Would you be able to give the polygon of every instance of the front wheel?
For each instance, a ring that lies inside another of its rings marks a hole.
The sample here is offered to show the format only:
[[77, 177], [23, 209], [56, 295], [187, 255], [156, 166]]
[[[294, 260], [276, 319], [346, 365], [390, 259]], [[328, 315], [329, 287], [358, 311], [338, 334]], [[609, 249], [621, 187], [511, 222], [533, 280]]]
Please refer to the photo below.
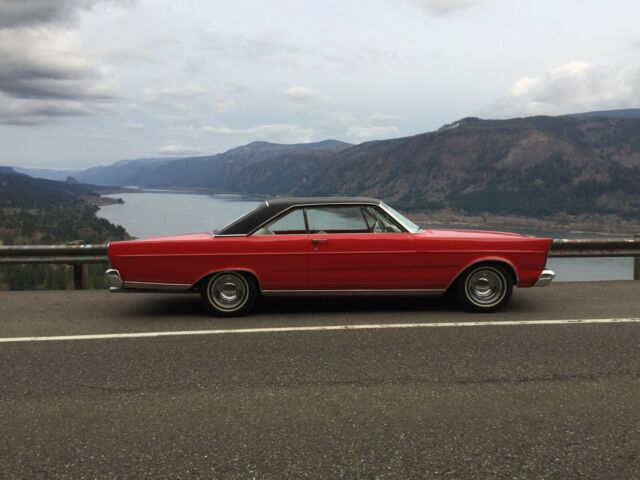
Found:
[[477, 312], [490, 312], [495, 311], [503, 307], [509, 300], [512, 294], [513, 288], [513, 282], [511, 274], [505, 267], [498, 265], [480, 265], [470, 268], [464, 272], [457, 282], [456, 289], [458, 300], [469, 310]]
[[201, 289], [201, 296], [205, 305], [214, 315], [224, 317], [240, 316], [245, 314], [252, 308], [255, 303], [258, 291], [257, 283], [253, 278], [248, 275], [237, 272], [222, 272], [208, 278], [204, 283]]

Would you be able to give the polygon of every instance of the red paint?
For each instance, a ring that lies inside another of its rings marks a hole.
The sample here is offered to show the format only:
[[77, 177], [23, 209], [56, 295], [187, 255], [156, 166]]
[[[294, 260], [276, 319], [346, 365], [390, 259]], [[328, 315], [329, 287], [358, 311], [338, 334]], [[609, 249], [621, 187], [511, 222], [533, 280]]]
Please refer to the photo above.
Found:
[[223, 270], [242, 270], [254, 273], [263, 290], [418, 289], [445, 289], [471, 264], [486, 261], [497, 261], [511, 266], [517, 275], [519, 287], [532, 287], [544, 268], [551, 239], [532, 238], [510, 233], [456, 230], [427, 230], [418, 234], [405, 233], [307, 234], [261, 236], [214, 237], [206, 233], [110, 243], [108, 253], [113, 268], [118, 269], [124, 281], [160, 283], [194, 284], [211, 273]]

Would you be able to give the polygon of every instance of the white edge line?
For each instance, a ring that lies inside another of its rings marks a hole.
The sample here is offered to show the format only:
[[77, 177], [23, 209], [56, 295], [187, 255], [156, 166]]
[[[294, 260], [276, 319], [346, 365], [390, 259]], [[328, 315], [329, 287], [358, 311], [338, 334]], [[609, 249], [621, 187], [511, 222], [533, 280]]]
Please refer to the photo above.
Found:
[[213, 335], [234, 334], [271, 333], [294, 332], [367, 330], [390, 329], [425, 328], [477, 327], [500, 326], [529, 326], [575, 324], [605, 324], [640, 323], [640, 318], [604, 318], [602, 319], [573, 319], [551, 320], [501, 321], [451, 322], [429, 323], [372, 324], [315, 326], [299, 327], [278, 327], [233, 329], [199, 330], [148, 332], [54, 336], [9, 337], [0, 339], [0, 343], [85, 340], [135, 338], [147, 338], [173, 336]]

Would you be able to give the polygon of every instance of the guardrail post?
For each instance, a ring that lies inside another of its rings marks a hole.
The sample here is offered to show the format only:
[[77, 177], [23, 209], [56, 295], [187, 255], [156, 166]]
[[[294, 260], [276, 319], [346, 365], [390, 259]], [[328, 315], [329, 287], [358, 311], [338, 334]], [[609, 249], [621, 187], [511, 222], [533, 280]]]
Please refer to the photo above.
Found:
[[76, 290], [80, 290], [84, 289], [85, 268], [84, 264], [75, 263], [73, 264], [74, 280], [74, 287]]
[[[640, 256], [635, 256], [634, 259], [634, 271], [633, 276], [634, 280], [640, 280]], [[636, 234], [635, 236], [634, 234], [634, 239], [639, 240], [640, 240], [640, 234]]]

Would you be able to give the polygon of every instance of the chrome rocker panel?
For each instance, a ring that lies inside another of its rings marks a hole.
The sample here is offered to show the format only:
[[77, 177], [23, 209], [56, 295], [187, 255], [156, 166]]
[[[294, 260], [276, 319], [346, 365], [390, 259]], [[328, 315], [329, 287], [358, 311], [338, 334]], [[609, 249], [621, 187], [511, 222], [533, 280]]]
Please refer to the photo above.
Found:
[[394, 289], [390, 290], [376, 289], [346, 289], [342, 290], [263, 290], [261, 293], [265, 296], [355, 296], [438, 296], [443, 294], [447, 290], [441, 289]]
[[185, 292], [191, 290], [192, 286], [191, 284], [181, 284], [163, 283], [145, 282], [123, 281], [123, 280], [118, 270], [110, 269], [105, 272], [105, 280], [111, 292], [124, 292], [128, 291], [149, 292]]

